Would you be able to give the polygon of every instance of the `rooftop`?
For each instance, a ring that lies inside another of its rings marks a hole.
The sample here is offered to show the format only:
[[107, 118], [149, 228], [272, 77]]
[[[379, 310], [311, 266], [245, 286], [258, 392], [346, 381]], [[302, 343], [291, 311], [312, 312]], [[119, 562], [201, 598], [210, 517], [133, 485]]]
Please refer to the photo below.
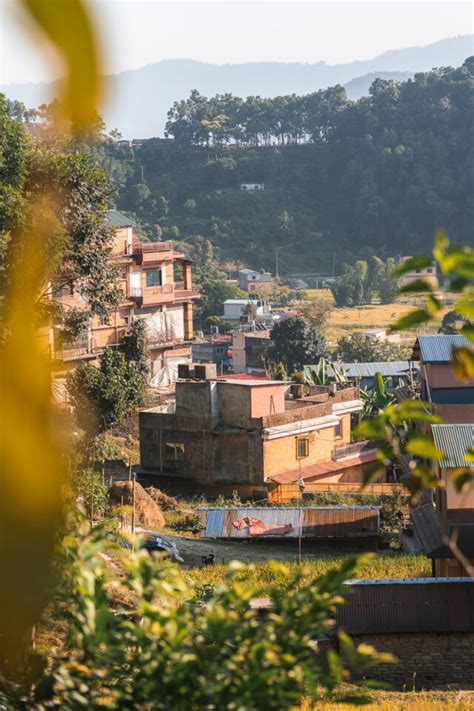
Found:
[[[349, 377], [373, 377], [378, 371], [384, 376], [404, 375], [411, 369], [419, 370], [419, 364], [411, 361], [393, 361], [391, 362], [363, 362], [343, 363], [342, 367]], [[305, 366], [305, 374], [311, 368], [316, 371], [317, 365]], [[335, 372], [330, 364], [327, 369], [331, 375]]]
[[442, 451], [446, 456], [440, 462], [440, 466], [443, 468], [474, 466], [474, 462], [466, 460], [466, 453], [468, 449], [474, 447], [474, 424], [440, 424], [431, 426], [433, 436], [436, 447]]
[[113, 209], [107, 211], [107, 221], [108, 227], [112, 228], [123, 227], [133, 227], [133, 221], [118, 211]]
[[418, 336], [413, 352], [413, 360], [421, 359], [425, 363], [448, 363], [451, 361], [453, 348], [467, 347], [472, 349], [472, 345], [466, 337], [457, 334], [451, 335], [437, 334], [439, 335], [428, 335]]

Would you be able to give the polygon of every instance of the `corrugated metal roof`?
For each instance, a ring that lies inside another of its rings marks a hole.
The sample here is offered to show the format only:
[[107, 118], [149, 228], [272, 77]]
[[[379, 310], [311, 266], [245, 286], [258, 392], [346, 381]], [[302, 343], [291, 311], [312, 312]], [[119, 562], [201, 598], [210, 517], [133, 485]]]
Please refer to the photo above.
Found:
[[132, 220], [116, 210], [107, 210], [108, 218], [108, 227], [114, 228], [119, 227], [130, 227], [134, 224]]
[[[419, 370], [419, 364], [408, 361], [394, 361], [392, 362], [365, 362], [343, 363], [342, 366], [349, 378], [368, 378], [373, 377], [379, 371], [384, 377], [395, 376], [401, 376], [407, 373], [410, 369]], [[317, 371], [318, 365], [303, 366], [305, 374], [309, 375], [310, 368]], [[328, 371], [331, 376], [335, 374], [331, 365], [328, 365]]]
[[214, 538], [248, 539], [261, 537], [294, 538], [300, 536], [312, 538], [345, 538], [375, 536], [379, 534], [381, 506], [341, 506], [301, 507], [246, 507], [198, 508], [197, 511], [205, 525], [204, 536]]
[[346, 601], [337, 611], [337, 624], [350, 634], [362, 634], [426, 632], [474, 632], [474, 586], [471, 579], [460, 578], [455, 580], [437, 579], [428, 582], [426, 579], [414, 580], [407, 584], [402, 584], [398, 581], [367, 580], [362, 584], [358, 581], [354, 584], [349, 583], [350, 589], [347, 594]]
[[449, 363], [451, 360], [453, 347], [468, 347], [472, 348], [472, 344], [463, 336], [458, 334], [450, 335], [439, 334], [437, 335], [428, 335], [418, 336], [414, 350], [415, 357], [419, 351], [421, 354], [421, 358], [424, 363]]
[[444, 542], [444, 538], [448, 533], [444, 528], [440, 518], [432, 503], [427, 503], [416, 508], [411, 511], [411, 517], [413, 525], [413, 532], [417, 543], [427, 556], [431, 558], [448, 558], [452, 557], [452, 553]]
[[474, 424], [441, 424], [431, 426], [434, 441], [436, 445], [446, 456], [439, 463], [442, 468], [455, 467], [474, 466], [474, 462], [468, 462], [464, 456], [468, 448], [474, 448]]

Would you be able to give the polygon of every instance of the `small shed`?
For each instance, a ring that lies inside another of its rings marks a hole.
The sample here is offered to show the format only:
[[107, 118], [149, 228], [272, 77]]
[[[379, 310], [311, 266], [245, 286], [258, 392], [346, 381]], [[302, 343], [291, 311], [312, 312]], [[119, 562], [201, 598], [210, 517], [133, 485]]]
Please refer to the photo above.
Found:
[[198, 508], [197, 511], [205, 527], [202, 536], [208, 538], [230, 538], [235, 539], [262, 538], [296, 538], [300, 536], [312, 539], [345, 539], [377, 537], [380, 533], [380, 515], [381, 507], [373, 506], [327, 506], [325, 507], [236, 507]]

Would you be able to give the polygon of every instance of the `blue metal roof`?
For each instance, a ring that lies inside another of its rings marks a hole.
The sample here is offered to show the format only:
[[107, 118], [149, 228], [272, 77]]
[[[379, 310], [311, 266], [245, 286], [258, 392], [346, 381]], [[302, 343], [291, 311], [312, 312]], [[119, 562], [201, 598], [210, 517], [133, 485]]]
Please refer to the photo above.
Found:
[[[343, 363], [342, 366], [349, 378], [373, 378], [378, 371], [385, 377], [394, 376], [403, 376], [411, 369], [419, 371], [419, 364], [411, 361], [394, 361], [392, 362], [365, 362]], [[317, 371], [318, 365], [304, 366], [305, 374], [309, 375], [310, 368]], [[335, 374], [331, 365], [328, 365], [328, 371], [331, 376]]]
[[415, 347], [415, 351], [419, 348], [421, 359], [424, 363], [450, 363], [452, 356], [452, 349], [455, 347], [468, 347], [472, 349], [472, 344], [464, 336], [456, 334], [450, 335], [439, 334], [437, 335], [430, 335], [418, 336]]
[[442, 451], [446, 456], [440, 462], [441, 468], [474, 466], [474, 462], [468, 462], [464, 456], [468, 448], [474, 448], [474, 424], [441, 424], [431, 426], [433, 437], [436, 447]]
[[133, 220], [132, 220], [116, 210], [107, 210], [107, 221], [108, 227], [112, 228], [123, 227], [129, 227], [133, 226]]

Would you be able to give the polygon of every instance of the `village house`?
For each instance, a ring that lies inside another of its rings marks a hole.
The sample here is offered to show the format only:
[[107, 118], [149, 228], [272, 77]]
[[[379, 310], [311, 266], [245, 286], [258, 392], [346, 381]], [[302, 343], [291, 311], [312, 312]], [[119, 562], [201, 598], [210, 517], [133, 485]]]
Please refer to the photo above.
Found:
[[290, 397], [290, 384], [278, 381], [249, 379], [224, 379], [180, 380], [176, 383], [176, 398], [174, 403], [141, 411], [139, 415], [141, 476], [193, 491], [230, 492], [237, 490], [242, 496], [265, 497], [278, 501], [300, 498], [300, 488], [309, 493], [313, 482], [361, 482], [364, 465], [376, 458], [374, 447], [367, 442], [351, 443], [351, 415], [363, 409], [357, 388], [336, 389], [320, 388], [314, 395], [304, 398]]
[[[438, 288], [437, 271], [436, 262], [433, 262], [430, 266], [419, 268], [405, 273], [401, 278], [401, 286], [407, 286], [420, 279], [429, 283], [434, 288]], [[399, 266], [412, 257], [409, 256], [404, 256], [399, 259]]]
[[195, 339], [192, 345], [192, 359], [193, 363], [212, 363], [216, 365], [218, 374], [222, 374], [228, 370], [231, 364], [230, 354], [229, 351], [232, 339], [230, 335], [214, 333], [209, 336]]
[[246, 192], [260, 191], [264, 190], [264, 183], [241, 183], [240, 186], [240, 190]]
[[271, 273], [263, 270], [257, 271], [247, 268], [243, 268], [238, 271], [239, 286], [241, 289], [250, 293], [258, 291], [263, 287], [270, 288], [273, 286], [273, 279]]
[[[95, 362], [104, 348], [118, 347], [129, 325], [136, 319], [142, 319], [146, 322], [150, 364], [151, 384], [158, 387], [168, 385], [176, 379], [178, 364], [191, 361], [191, 342], [193, 337], [192, 302], [198, 295], [192, 288], [191, 263], [184, 255], [173, 250], [172, 242], [142, 242], [133, 234], [133, 224], [131, 220], [114, 209], [108, 212], [108, 225], [115, 231], [110, 259], [117, 266], [119, 273], [118, 285], [123, 293], [123, 302], [104, 319], [94, 316], [90, 317], [86, 335], [72, 342], [64, 342], [62, 338], [62, 325], [60, 321], [50, 323], [40, 336], [43, 340], [44, 351], [50, 355], [53, 365], [53, 398], [59, 402], [67, 401], [66, 374], [85, 361]], [[65, 309], [74, 308], [87, 311], [88, 306], [80, 291], [80, 284], [66, 279], [50, 284], [50, 299], [58, 301]]]
[[[417, 382], [419, 377], [419, 364], [411, 361], [392, 361], [384, 362], [381, 361], [377, 362], [362, 362], [344, 363], [340, 366], [346, 374], [348, 380], [358, 384], [362, 388], [373, 388], [376, 374], [381, 372], [387, 391], [393, 391], [398, 388], [406, 386], [415, 381]], [[305, 375], [309, 377], [311, 370], [317, 371], [318, 365], [303, 366]], [[335, 379], [335, 371], [332, 365], [328, 363], [327, 370], [330, 380]]]
[[474, 378], [467, 380], [461, 380], [456, 377], [451, 360], [454, 347], [473, 347], [463, 335], [440, 335], [420, 335], [416, 341], [411, 359], [420, 363], [421, 391], [421, 399], [432, 404], [435, 414], [439, 415], [444, 423], [474, 423]]
[[260, 374], [265, 377], [265, 371], [262, 356], [263, 350], [269, 345], [270, 337], [270, 331], [266, 327], [258, 325], [250, 330], [244, 328], [232, 331], [231, 355], [232, 359], [233, 372], [239, 374]]
[[449, 539], [453, 540], [464, 558], [474, 565], [474, 488], [468, 484], [462, 492], [457, 491], [455, 485], [456, 470], [470, 471], [472, 476], [474, 472], [473, 463], [466, 458], [466, 451], [474, 446], [474, 423], [460, 424], [431, 424], [431, 431], [435, 445], [445, 456], [439, 461], [433, 460], [432, 465], [434, 473], [441, 483], [441, 487], [435, 490], [434, 499], [412, 510], [413, 531], [415, 539], [420, 547], [432, 561], [433, 575], [440, 577], [466, 575], [467, 571], [448, 544]]

